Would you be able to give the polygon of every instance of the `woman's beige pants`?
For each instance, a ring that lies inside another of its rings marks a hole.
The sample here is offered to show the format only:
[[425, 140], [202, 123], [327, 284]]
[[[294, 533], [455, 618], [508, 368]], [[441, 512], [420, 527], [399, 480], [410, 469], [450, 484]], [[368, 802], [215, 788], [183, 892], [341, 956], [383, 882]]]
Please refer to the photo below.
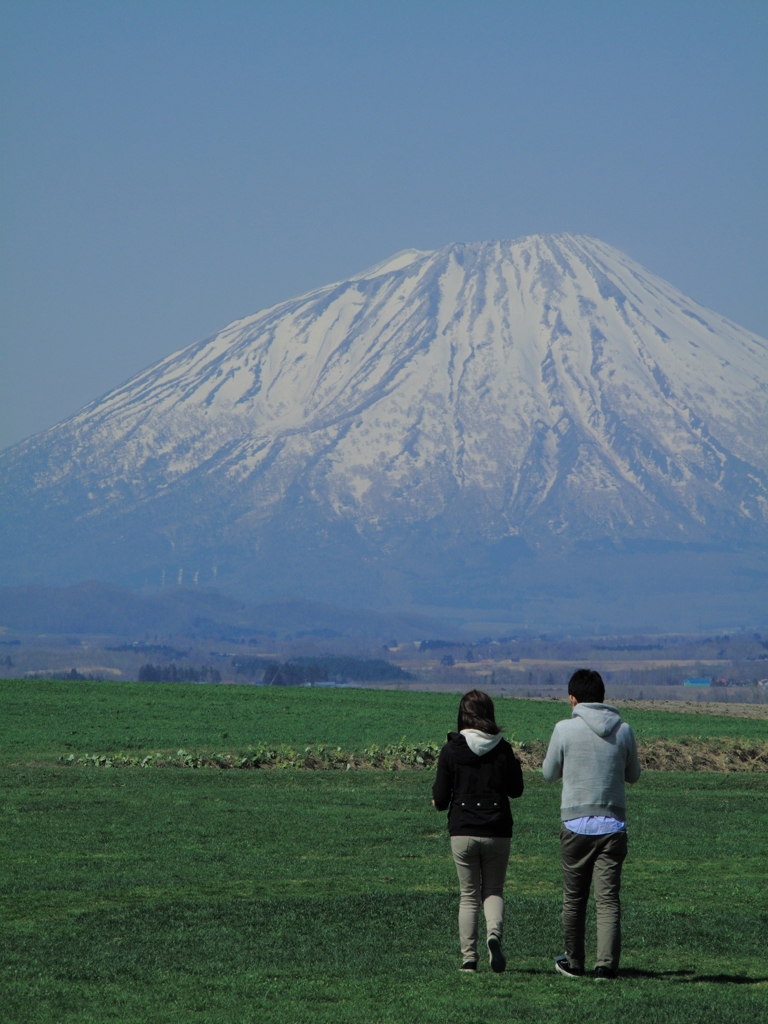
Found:
[[504, 913], [503, 888], [509, 858], [511, 838], [455, 836], [451, 838], [451, 847], [458, 874], [461, 895], [458, 919], [462, 958], [464, 962], [478, 960], [477, 947], [479, 912], [482, 903], [486, 922], [487, 938], [495, 937], [502, 941]]

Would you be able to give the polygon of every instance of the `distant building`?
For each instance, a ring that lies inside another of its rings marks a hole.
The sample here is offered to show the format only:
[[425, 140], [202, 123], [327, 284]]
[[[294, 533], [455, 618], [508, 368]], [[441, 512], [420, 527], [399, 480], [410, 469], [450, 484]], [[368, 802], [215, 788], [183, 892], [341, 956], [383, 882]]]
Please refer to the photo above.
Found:
[[684, 686], [689, 687], [711, 687], [711, 678], [707, 677], [700, 677], [698, 678], [684, 678]]

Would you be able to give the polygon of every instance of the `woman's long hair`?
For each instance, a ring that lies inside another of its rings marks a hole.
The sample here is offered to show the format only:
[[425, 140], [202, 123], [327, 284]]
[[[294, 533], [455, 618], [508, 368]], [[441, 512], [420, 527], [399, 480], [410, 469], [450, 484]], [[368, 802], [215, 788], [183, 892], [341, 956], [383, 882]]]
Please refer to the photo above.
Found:
[[458, 717], [458, 731], [460, 732], [465, 729], [476, 729], [490, 735], [496, 735], [501, 731], [495, 720], [495, 711], [493, 701], [487, 693], [477, 690], [471, 690], [463, 696], [459, 706]]

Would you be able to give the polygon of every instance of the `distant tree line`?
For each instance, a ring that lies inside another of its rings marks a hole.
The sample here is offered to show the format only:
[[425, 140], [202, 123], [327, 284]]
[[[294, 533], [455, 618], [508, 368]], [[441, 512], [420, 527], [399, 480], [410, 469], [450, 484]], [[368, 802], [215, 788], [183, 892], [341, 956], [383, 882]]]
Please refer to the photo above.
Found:
[[285, 663], [271, 662], [264, 668], [263, 681], [264, 685], [279, 686], [290, 686], [301, 685], [307, 682], [324, 682], [329, 681], [328, 670], [316, 663], [310, 663], [303, 665], [290, 662]]
[[301, 685], [308, 682], [408, 680], [413, 678], [412, 674], [405, 671], [397, 665], [384, 659], [363, 659], [354, 657], [330, 656], [317, 658], [301, 657], [283, 663], [262, 658], [237, 656], [231, 660], [237, 674], [255, 678], [262, 674], [264, 685]]
[[269, 659], [259, 657], [243, 656], [238, 655], [232, 658], [231, 663], [237, 675], [244, 675], [253, 678], [261, 674], [265, 669], [271, 663]]
[[[76, 668], [72, 668], [69, 672], [46, 672], [45, 677], [52, 680], [61, 681], [69, 680], [78, 681], [103, 681], [103, 677], [98, 674], [84, 674], [79, 672]], [[39, 672], [34, 674], [39, 676]]]
[[219, 671], [211, 666], [203, 665], [198, 668], [191, 666], [183, 666], [179, 667], [174, 663], [167, 665], [144, 664], [139, 670], [138, 681], [147, 682], [202, 682], [217, 683], [221, 682], [221, 675]]
[[103, 649], [110, 651], [120, 652], [148, 653], [171, 658], [181, 658], [185, 657], [190, 653], [189, 650], [180, 650], [168, 645], [139, 642], [127, 643], [114, 646], [108, 646]]

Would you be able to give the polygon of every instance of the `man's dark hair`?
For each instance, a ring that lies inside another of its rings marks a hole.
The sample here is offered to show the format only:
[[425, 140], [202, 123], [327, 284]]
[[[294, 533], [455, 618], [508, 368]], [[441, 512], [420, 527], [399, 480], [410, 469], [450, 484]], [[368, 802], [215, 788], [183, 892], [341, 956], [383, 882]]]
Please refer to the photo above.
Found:
[[460, 732], [465, 729], [476, 729], [491, 735], [496, 735], [501, 731], [495, 720], [495, 711], [493, 702], [490, 696], [483, 691], [473, 690], [464, 695], [460, 703], [458, 715], [458, 731]]
[[578, 669], [571, 677], [568, 684], [568, 694], [574, 696], [578, 703], [604, 703], [605, 687], [601, 676], [597, 671], [586, 669]]

